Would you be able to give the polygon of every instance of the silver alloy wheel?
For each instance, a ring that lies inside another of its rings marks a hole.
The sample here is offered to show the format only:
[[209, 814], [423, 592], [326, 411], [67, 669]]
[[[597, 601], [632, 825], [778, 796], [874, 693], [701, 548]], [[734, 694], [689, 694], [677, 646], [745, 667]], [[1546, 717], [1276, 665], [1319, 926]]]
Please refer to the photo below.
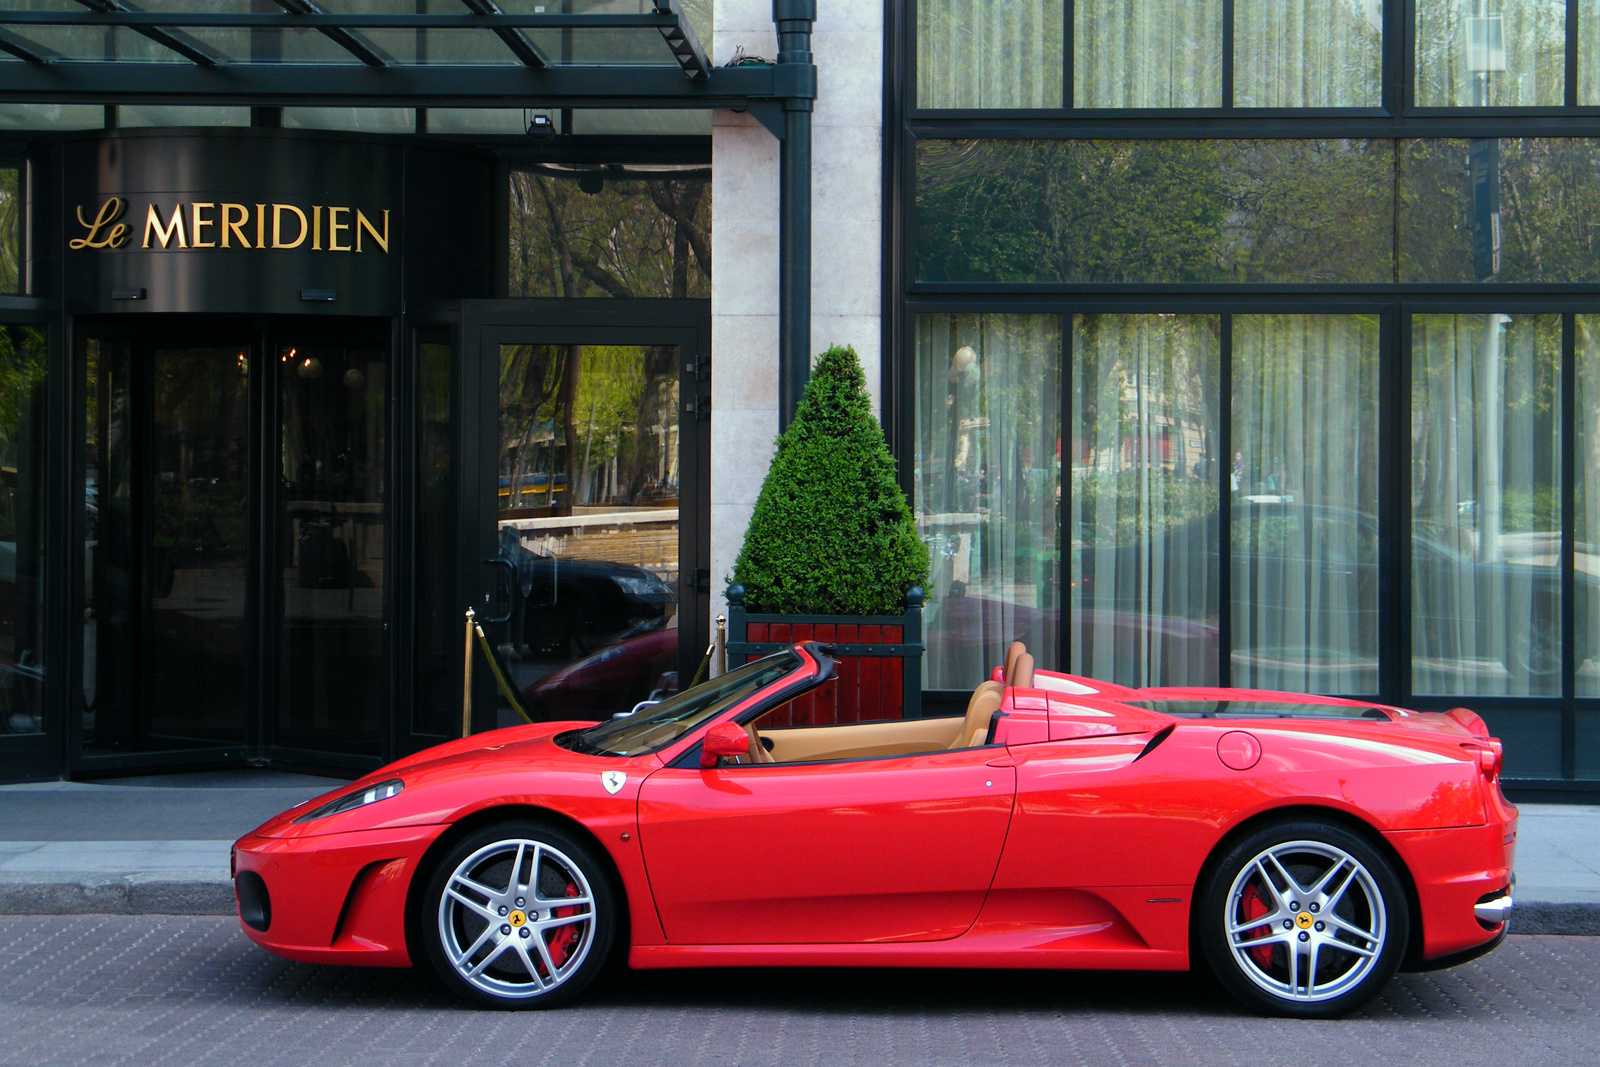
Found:
[[1358, 985], [1377, 965], [1389, 929], [1384, 899], [1371, 873], [1348, 852], [1324, 842], [1301, 840], [1272, 845], [1246, 863], [1228, 890], [1225, 933], [1236, 964], [1253, 983], [1275, 997], [1304, 1005], [1334, 999]]
[[596, 910], [594, 894], [580, 867], [565, 853], [540, 840], [517, 838], [493, 842], [467, 856], [451, 874], [440, 898], [437, 920], [440, 939], [449, 963], [464, 981], [498, 998], [530, 999], [560, 988], [583, 964], [595, 940]]

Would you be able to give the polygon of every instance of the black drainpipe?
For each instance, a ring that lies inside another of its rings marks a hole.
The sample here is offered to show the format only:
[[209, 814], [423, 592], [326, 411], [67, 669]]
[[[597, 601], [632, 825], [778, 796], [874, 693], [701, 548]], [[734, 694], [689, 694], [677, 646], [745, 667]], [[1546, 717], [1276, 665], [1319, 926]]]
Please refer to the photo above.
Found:
[[783, 100], [784, 130], [780, 147], [780, 288], [779, 405], [780, 431], [789, 427], [810, 374], [812, 109], [816, 90], [816, 72], [810, 48], [812, 26], [816, 17], [816, 0], [772, 0], [779, 49], [775, 68], [776, 95]]

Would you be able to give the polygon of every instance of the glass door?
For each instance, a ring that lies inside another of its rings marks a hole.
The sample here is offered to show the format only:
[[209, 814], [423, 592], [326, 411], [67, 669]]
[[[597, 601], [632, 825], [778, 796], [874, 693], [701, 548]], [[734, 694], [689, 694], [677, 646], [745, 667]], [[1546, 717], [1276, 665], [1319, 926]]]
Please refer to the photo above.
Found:
[[[689, 684], [707, 645], [709, 364], [705, 357], [708, 320], [703, 301], [613, 302], [591, 322], [567, 305], [529, 311], [466, 309], [457, 329], [420, 330], [415, 337], [419, 382], [416, 429], [418, 484], [417, 559], [458, 561], [453, 584], [418, 571], [417, 665], [413, 747], [462, 733], [463, 610], [472, 606], [519, 701], [535, 720], [602, 719]], [[473, 730], [521, 722], [498, 689], [479, 650], [474, 652]], [[449, 501], [467, 521], [450, 529], [436, 518]], [[455, 436], [441, 429], [455, 419]]]

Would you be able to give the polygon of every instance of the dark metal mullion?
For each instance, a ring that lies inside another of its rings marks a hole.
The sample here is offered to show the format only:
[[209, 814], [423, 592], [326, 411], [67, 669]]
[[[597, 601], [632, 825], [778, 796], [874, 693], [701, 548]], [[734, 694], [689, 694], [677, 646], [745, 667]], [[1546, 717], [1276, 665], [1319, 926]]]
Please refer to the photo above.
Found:
[[1409, 111], [1412, 106], [1414, 67], [1412, 43], [1414, 11], [1409, 0], [1384, 0], [1383, 11], [1381, 105], [1392, 115], [1400, 115]]
[[1233, 448], [1233, 381], [1232, 364], [1233, 316], [1232, 312], [1221, 314], [1218, 396], [1218, 454], [1224, 458], [1220, 465], [1213, 460], [1213, 476], [1217, 478], [1219, 496], [1217, 545], [1218, 549], [1218, 684], [1224, 688], [1232, 685], [1232, 573], [1231, 479]]
[[[213, 67], [221, 64], [225, 58], [196, 39], [181, 31], [164, 29], [153, 26], [131, 26], [135, 32], [167, 48], [200, 66]], [[126, 12], [130, 10], [121, 0], [75, 0], [81, 5], [103, 13]]]
[[[493, 32], [526, 67], [537, 69], [547, 67], [549, 63], [542, 51], [531, 41], [521, 29], [502, 27], [496, 27]], [[502, 14], [502, 10], [494, 0], [460, 0], [469, 10], [479, 15]]]
[[1234, 108], [1234, 89], [1235, 71], [1234, 56], [1235, 34], [1235, 0], [1222, 0], [1222, 67], [1221, 106], [1226, 109]]
[[[381, 68], [389, 66], [393, 60], [352, 30], [334, 27], [321, 27], [320, 32], [327, 38], [340, 46], [368, 67]], [[281, 7], [294, 14], [311, 15], [328, 14], [312, 0], [273, 0]]]
[[1567, 779], [1576, 779], [1576, 713], [1575, 709], [1577, 656], [1576, 641], [1576, 578], [1575, 574], [1577, 446], [1576, 403], [1576, 330], [1574, 313], [1562, 315], [1561, 402], [1560, 406], [1561, 522], [1560, 577], [1561, 589], [1562, 706], [1562, 776]]
[[[1063, 0], [1063, 29], [1062, 33], [1063, 51], [1063, 108], [1070, 109], [1074, 107], [1075, 87], [1075, 0]], [[1066, 661], [1062, 660], [1064, 670]]]
[[10, 54], [28, 63], [40, 65], [52, 62], [60, 58], [57, 54], [4, 28], [0, 28], [0, 50]]
[[1073, 316], [1071, 308], [1061, 311], [1058, 322], [1061, 340], [1061, 356], [1058, 389], [1059, 393], [1059, 438], [1062, 443], [1060, 454], [1057, 548], [1056, 599], [1058, 646], [1057, 670], [1071, 672], [1071, 616], [1073, 590], [1071, 550], [1072, 482], [1071, 477], [1076, 437], [1073, 424], [1072, 386], [1074, 373]]
[[[1579, 80], [1579, 32], [1580, 0], [1567, 0], [1566, 11], [1565, 70], [1564, 103], [1568, 108], [1578, 106]], [[1592, 3], [1596, 0], [1587, 0]]]

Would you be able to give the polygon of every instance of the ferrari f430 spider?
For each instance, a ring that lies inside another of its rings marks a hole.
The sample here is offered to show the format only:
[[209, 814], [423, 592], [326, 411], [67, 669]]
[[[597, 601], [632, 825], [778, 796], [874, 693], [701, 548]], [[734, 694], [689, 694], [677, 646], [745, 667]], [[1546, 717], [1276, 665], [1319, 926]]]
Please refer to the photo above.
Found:
[[1239, 999], [1258, 1010], [1306, 1017], [1340, 1014], [1372, 998], [1397, 970], [1449, 966], [1493, 949], [1505, 935], [1511, 907], [1517, 814], [1500, 790], [1501, 746], [1469, 710], [1435, 714], [1317, 696], [1231, 689], [1131, 689], [1038, 669], [1020, 645], [972, 695], [965, 716], [794, 726], [793, 702], [834, 679], [829, 647], [808, 642], [747, 664], [624, 718], [518, 726], [466, 738], [413, 755], [277, 817], [236, 842], [233, 864], [241, 924], [252, 941], [287, 958], [318, 963], [404, 967], [425, 958], [461, 995], [494, 1007], [545, 1007], [572, 1000], [615, 958], [637, 968], [824, 965], [1182, 970], [1202, 964]]

